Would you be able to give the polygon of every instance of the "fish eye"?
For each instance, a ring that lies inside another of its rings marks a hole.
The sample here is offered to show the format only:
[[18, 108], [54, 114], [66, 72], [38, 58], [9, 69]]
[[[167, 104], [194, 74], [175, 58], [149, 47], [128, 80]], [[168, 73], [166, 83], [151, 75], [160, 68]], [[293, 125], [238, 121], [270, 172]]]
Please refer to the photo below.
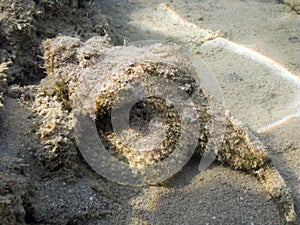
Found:
[[89, 55], [85, 55], [84, 58], [86, 60], [90, 60], [91, 56]]

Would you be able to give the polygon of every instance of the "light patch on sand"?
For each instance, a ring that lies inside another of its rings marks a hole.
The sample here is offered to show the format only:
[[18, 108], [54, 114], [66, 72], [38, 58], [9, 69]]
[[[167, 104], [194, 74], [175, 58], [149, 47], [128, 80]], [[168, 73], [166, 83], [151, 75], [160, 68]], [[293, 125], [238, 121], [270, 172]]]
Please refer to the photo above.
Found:
[[216, 38], [214, 41], [214, 46], [216, 47], [220, 47], [224, 48], [229, 51], [245, 56], [257, 62], [262, 64], [268, 68], [272, 71], [274, 75], [277, 75], [297, 85], [297, 87], [300, 87], [300, 78], [297, 76], [288, 71], [284, 66], [270, 58], [266, 56], [261, 53], [247, 47], [228, 40], [223, 38]]
[[269, 124], [266, 126], [259, 129], [258, 128], [258, 133], [264, 133], [268, 132], [273, 129], [285, 123], [294, 118], [300, 117], [300, 108], [298, 111], [292, 114], [286, 116]]
[[[214, 47], [220, 47], [227, 50], [247, 57], [257, 62], [262, 64], [271, 70], [274, 75], [280, 76], [300, 88], [300, 78], [287, 70], [284, 66], [270, 58], [266, 56], [261, 53], [247, 47], [226, 39], [222, 37], [216, 37], [213, 42]], [[258, 129], [258, 133], [264, 133], [270, 131], [270, 130], [283, 124], [293, 118], [300, 116], [300, 107], [295, 113], [289, 114]], [[187, 20], [177, 13], [170, 5], [166, 3], [161, 3], [162, 6], [172, 17], [183, 25], [193, 29], [198, 29], [203, 30], [203, 28]], [[300, 91], [299, 91], [297, 100], [294, 104], [298, 105], [300, 101]]]

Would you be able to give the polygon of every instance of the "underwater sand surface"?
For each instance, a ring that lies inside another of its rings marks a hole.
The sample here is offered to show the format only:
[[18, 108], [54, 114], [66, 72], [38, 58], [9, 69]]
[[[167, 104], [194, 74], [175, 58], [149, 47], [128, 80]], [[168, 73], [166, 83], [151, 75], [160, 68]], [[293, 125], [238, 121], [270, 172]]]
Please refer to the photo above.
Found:
[[[276, 0], [226, 0], [222, 1], [212, 0], [172, 0], [165, 2], [157, 0], [153, 1], [131, 0], [94, 0], [93, 7], [111, 18], [118, 34], [126, 43], [150, 39], [176, 42], [191, 50], [205, 62], [217, 78], [223, 93], [226, 105], [230, 112], [245, 125], [256, 131], [262, 140], [268, 147], [273, 162], [291, 188], [295, 199], [296, 211], [300, 216], [300, 115], [300, 17], [287, 6]], [[2, 162], [6, 162], [7, 155], [15, 156], [15, 160], [8, 163], [17, 162], [21, 158], [30, 165], [31, 189], [34, 193], [30, 203], [26, 220], [30, 224], [201, 224], [286, 224], [274, 200], [264, 192], [260, 184], [253, 176], [216, 163], [203, 172], [198, 173], [199, 158], [193, 158], [181, 171], [162, 185], [139, 188], [118, 185], [98, 175], [79, 156], [74, 169], [50, 172], [37, 165], [35, 157], [30, 156], [27, 146], [28, 141], [35, 143], [34, 135], [30, 136], [32, 130], [31, 105], [25, 107], [19, 102], [21, 97], [28, 98], [32, 96], [23, 95], [17, 87], [12, 87], [5, 101], [5, 107], [0, 110], [0, 147]], [[73, 35], [66, 27], [62, 34]], [[300, 224], [299, 220], [294, 224]]]

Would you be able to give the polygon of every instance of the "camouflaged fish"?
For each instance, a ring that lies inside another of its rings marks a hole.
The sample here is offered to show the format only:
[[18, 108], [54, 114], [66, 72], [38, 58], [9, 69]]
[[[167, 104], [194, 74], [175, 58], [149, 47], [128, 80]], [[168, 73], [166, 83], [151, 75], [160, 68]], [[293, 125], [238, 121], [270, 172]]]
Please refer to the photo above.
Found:
[[[228, 164], [233, 168], [245, 171], [254, 175], [259, 181], [265, 190], [278, 204], [282, 213], [287, 221], [296, 221], [296, 216], [291, 192], [278, 172], [272, 164], [266, 148], [255, 134], [237, 122], [224, 110], [215, 111], [210, 107], [216, 100], [207, 93], [197, 79], [197, 72], [189, 60], [174, 44], [151, 44], [144, 46], [125, 46], [113, 47], [102, 37], [94, 37], [82, 43], [78, 38], [64, 37], [46, 40], [43, 44], [45, 52], [44, 57], [47, 76], [42, 82], [42, 87], [36, 97], [35, 103], [33, 108], [40, 122], [37, 132], [43, 145], [43, 149], [39, 150], [38, 155], [44, 166], [51, 170], [72, 163], [72, 156], [77, 154], [76, 145], [88, 146], [94, 139], [89, 134], [84, 137], [84, 143], [76, 143], [74, 132], [74, 123], [76, 112], [84, 116], [93, 118], [96, 122], [97, 137], [106, 150], [100, 158], [91, 148], [82, 154], [91, 167], [98, 172], [106, 166], [111, 168], [109, 175], [111, 179], [126, 179], [127, 174], [119, 170], [114, 170], [115, 162], [124, 165], [124, 170], [130, 169], [141, 177], [145, 176], [162, 163], [166, 163], [163, 171], [155, 170], [167, 174], [166, 178], [174, 171], [179, 172], [178, 167], [172, 166], [180, 161], [186, 163], [191, 156], [190, 152], [186, 152], [180, 149], [190, 148], [191, 143], [196, 143], [193, 150], [202, 155], [208, 155], [208, 142], [212, 147], [215, 142], [221, 141], [215, 160]], [[113, 117], [114, 105], [131, 104], [127, 99], [132, 97], [132, 87], [136, 95], [141, 95], [130, 109], [127, 117], [117, 113], [120, 118]], [[224, 131], [212, 130], [211, 123], [217, 113], [223, 113], [225, 124]], [[143, 88], [155, 93], [168, 93], [171, 100], [155, 95], [145, 95]], [[129, 125], [114, 129], [114, 121], [120, 121], [127, 118]], [[158, 78], [167, 82], [156, 90], [154, 85]], [[172, 93], [169, 87], [175, 84], [181, 96]], [[185, 104], [183, 109], [178, 111], [176, 105], [178, 101]], [[144, 87], [139, 89], [139, 80], [143, 80]], [[192, 115], [194, 118], [183, 116], [184, 113]]]

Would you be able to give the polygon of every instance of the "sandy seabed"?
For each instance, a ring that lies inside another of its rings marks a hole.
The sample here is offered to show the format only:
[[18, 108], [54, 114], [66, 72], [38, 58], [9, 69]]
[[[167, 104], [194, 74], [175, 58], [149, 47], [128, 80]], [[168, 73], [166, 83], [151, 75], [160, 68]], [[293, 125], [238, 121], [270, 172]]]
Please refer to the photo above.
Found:
[[[34, 133], [31, 106], [34, 97], [29, 89], [34, 87], [44, 75], [42, 67], [44, 61], [37, 55], [42, 55], [41, 42], [45, 39], [59, 35], [80, 36], [84, 41], [93, 35], [108, 35], [112, 43], [119, 44], [142, 40], [160, 40], [176, 42], [192, 50], [202, 58], [216, 76], [222, 89], [226, 105], [235, 117], [259, 133], [260, 138], [268, 146], [273, 162], [292, 190], [295, 201], [296, 213], [300, 215], [300, 126], [299, 112], [300, 80], [300, 17], [291, 7], [274, 0], [263, 1], [255, 0], [237, 1], [233, 0], [221, 1], [185, 1], [175, 0], [167, 2], [155, 1], [96, 1], [91, 5], [84, 1], [70, 1], [63, 5], [50, 1], [28, 1], [27, 7], [18, 12], [19, 1], [2, 1], [0, 19], [1, 62], [14, 61], [7, 73], [8, 87], [3, 91], [4, 107], [0, 109], [0, 150], [1, 154], [0, 175], [0, 218], [4, 218], [1, 224], [286, 224], [275, 202], [265, 193], [255, 178], [247, 174], [216, 163], [200, 174], [197, 170], [199, 159], [194, 158], [184, 167], [182, 171], [163, 185], [138, 188], [118, 185], [103, 178], [91, 170], [79, 154], [75, 157], [71, 156], [71, 162], [60, 162], [59, 167], [51, 170], [45, 166], [45, 156], [39, 154], [42, 147]], [[226, 39], [246, 47], [251, 51], [232, 50], [221, 41]], [[11, 2], [15, 2], [16, 15], [12, 16], [10, 6]], [[15, 16], [27, 10], [28, 16]], [[4, 78], [5, 71], [0, 70], [0, 80]], [[257, 57], [252, 57], [253, 50], [259, 53]], [[270, 61], [275, 67], [269, 66]]]

